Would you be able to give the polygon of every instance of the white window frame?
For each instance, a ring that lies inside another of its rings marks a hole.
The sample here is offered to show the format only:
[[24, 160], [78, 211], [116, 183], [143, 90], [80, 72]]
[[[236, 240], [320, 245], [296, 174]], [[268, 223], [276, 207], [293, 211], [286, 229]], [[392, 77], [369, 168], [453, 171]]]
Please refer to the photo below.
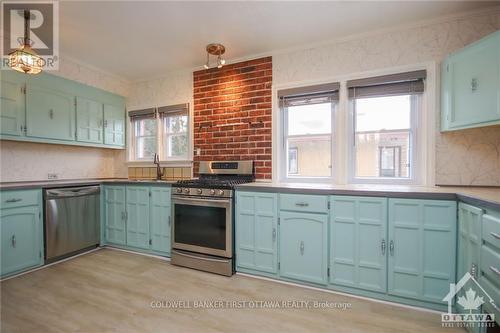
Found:
[[[138, 119], [131, 118], [129, 124], [130, 122], [130, 129], [131, 127], [130, 134], [130, 152], [129, 156], [133, 158], [129, 159], [132, 161], [143, 162], [152, 160], [152, 158], [137, 158], [137, 139], [135, 127], [136, 127], [136, 122], [139, 121], [148, 119], [152, 119], [154, 118], [136, 118]], [[159, 131], [157, 118], [155, 113], [155, 117], [154, 120], [156, 121], [156, 142], [156, 149], [158, 152], [158, 135]]]
[[287, 139], [289, 138], [288, 131], [288, 107], [279, 107], [281, 128], [280, 151], [279, 157], [281, 169], [280, 172], [282, 182], [293, 182], [300, 183], [304, 182], [313, 183], [330, 183], [334, 181], [336, 164], [334, 163], [336, 148], [336, 139], [335, 122], [339, 101], [337, 100], [333, 100], [331, 109], [331, 133], [322, 134], [300, 135], [301, 137], [306, 136], [325, 136], [329, 135], [330, 139], [330, 159], [331, 171], [330, 176], [307, 177], [295, 176], [288, 176], [288, 150]]
[[421, 180], [421, 162], [419, 161], [422, 142], [420, 138], [420, 121], [423, 103], [423, 94], [412, 94], [410, 98], [410, 119], [409, 140], [410, 150], [409, 155], [410, 169], [410, 177], [406, 178], [386, 177], [356, 177], [356, 170], [355, 124], [355, 106], [354, 99], [349, 99], [348, 104], [349, 112], [347, 137], [348, 135], [348, 145], [347, 154], [349, 163], [347, 172], [348, 176], [348, 182], [354, 184], [378, 184], [413, 185], [420, 184]]

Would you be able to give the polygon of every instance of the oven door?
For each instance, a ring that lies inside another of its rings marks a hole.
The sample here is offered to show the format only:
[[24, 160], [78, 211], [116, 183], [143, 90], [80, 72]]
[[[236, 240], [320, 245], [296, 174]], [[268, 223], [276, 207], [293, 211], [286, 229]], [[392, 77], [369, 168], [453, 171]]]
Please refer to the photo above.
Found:
[[232, 257], [233, 248], [232, 231], [233, 226], [232, 215], [232, 199], [190, 198], [173, 196], [172, 215], [173, 220], [172, 229], [172, 248], [230, 258]]

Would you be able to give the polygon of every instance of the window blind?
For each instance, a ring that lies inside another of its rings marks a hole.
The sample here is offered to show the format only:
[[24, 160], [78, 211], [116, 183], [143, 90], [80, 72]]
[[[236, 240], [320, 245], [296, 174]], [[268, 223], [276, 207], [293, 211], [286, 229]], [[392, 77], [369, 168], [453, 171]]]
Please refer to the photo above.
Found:
[[426, 71], [423, 70], [373, 77], [353, 80], [348, 80], [346, 84], [348, 89], [349, 98], [359, 98], [385, 96], [391, 95], [414, 94], [420, 94], [424, 92], [425, 88], [424, 80], [426, 79]]
[[283, 107], [287, 107], [291, 106], [316, 104], [330, 102], [339, 100], [339, 95], [340, 83], [337, 82], [331, 83], [302, 87], [279, 90], [278, 93], [278, 97], [280, 100], [280, 105]]
[[158, 108], [158, 112], [161, 117], [171, 116], [188, 115], [189, 107], [189, 103], [184, 103], [182, 104], [173, 105], [167, 106], [162, 106]]
[[129, 111], [128, 114], [130, 118], [134, 120], [138, 119], [155, 118], [156, 110], [156, 108], [146, 108], [148, 109], [135, 110]]

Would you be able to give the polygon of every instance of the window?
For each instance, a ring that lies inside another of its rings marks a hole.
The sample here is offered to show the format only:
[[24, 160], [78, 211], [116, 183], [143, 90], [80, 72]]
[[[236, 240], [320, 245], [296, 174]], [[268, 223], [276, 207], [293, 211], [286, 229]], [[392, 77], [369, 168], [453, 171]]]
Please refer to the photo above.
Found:
[[189, 120], [188, 113], [189, 108], [188, 104], [181, 104], [179, 105], [167, 106], [142, 110], [129, 111], [129, 115], [131, 123], [131, 131], [130, 160], [135, 161], [152, 161], [155, 153], [158, 153], [161, 161], [172, 161], [187, 160], [189, 157]]
[[352, 142], [350, 146], [349, 158], [351, 163], [349, 173], [352, 182], [376, 182], [405, 183], [414, 182], [417, 174], [416, 170], [417, 166], [416, 159], [417, 154], [416, 123], [417, 116], [420, 112], [420, 100], [424, 87], [425, 71], [413, 72], [351, 81], [347, 82], [352, 113]]
[[296, 179], [332, 178], [333, 117], [334, 109], [338, 100], [338, 83], [326, 85], [289, 89], [278, 92], [281, 104], [283, 124], [283, 145], [282, 158], [285, 178]]

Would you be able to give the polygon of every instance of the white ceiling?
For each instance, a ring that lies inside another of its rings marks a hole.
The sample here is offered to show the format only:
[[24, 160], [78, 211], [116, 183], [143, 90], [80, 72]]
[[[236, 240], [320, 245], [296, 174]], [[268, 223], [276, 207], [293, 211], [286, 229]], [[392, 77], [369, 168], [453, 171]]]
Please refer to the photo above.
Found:
[[209, 42], [221, 42], [227, 47], [226, 58], [230, 60], [342, 37], [435, 18], [442, 16], [498, 4], [498, 2], [415, 1], [324, 2], [286, 2], [282, 1], [270, 2], [215, 2], [209, 1], [199, 2], [131, 1], [125, 2], [72, 1], [60, 3], [60, 47], [62, 56], [68, 56], [133, 81], [160, 76], [167, 71], [183, 68], [193, 68], [203, 64], [206, 56], [204, 49]]

